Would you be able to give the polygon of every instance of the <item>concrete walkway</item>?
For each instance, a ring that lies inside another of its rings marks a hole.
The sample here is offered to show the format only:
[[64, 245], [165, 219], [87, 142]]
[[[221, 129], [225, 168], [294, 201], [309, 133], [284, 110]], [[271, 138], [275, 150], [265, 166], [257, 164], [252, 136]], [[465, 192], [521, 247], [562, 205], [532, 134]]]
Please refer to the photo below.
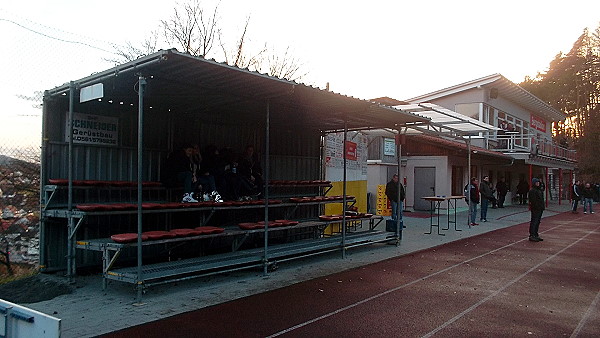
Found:
[[[425, 234], [429, 229], [430, 219], [410, 217], [410, 213], [405, 214], [405, 228], [400, 245], [378, 244], [349, 250], [344, 260], [339, 252], [281, 263], [278, 270], [266, 276], [262, 275], [262, 270], [249, 270], [223, 274], [153, 287], [143, 296], [144, 305], [136, 305], [136, 290], [129, 284], [112, 282], [104, 292], [101, 287], [102, 283], [100, 275], [76, 277], [76, 289], [72, 294], [60, 296], [48, 301], [24, 305], [41, 312], [49, 314], [62, 320], [62, 337], [80, 337], [93, 336], [113, 331], [240, 298], [353, 268], [418, 251], [506, 227], [528, 222], [530, 215], [526, 206], [513, 205], [502, 209], [488, 209], [488, 222], [472, 227], [467, 227], [467, 217], [465, 208], [459, 208], [457, 227], [463, 231], [455, 231], [453, 225], [447, 230], [442, 230], [443, 236], [437, 235], [437, 229], [433, 228], [433, 234]], [[544, 213], [545, 217], [569, 211], [569, 201], [563, 201], [561, 206], [552, 202]], [[444, 228], [447, 223], [447, 218], [443, 216], [439, 219]], [[544, 230], [543, 219], [539, 232]]]

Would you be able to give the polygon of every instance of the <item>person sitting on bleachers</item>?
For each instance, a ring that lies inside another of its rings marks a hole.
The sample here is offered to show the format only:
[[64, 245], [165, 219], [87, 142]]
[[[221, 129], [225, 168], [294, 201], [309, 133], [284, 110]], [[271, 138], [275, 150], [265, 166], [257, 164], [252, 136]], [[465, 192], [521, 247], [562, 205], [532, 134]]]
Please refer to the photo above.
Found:
[[204, 160], [200, 152], [200, 148], [198, 145], [194, 145], [194, 148], [192, 158], [194, 163], [197, 163], [193, 178], [197, 184], [197, 188], [202, 195], [202, 199], [205, 201], [213, 200], [217, 202], [221, 202], [223, 201], [220, 195], [217, 191], [217, 188], [215, 178], [210, 172], [211, 170], [211, 165], [208, 160]]
[[199, 197], [194, 195], [198, 190], [209, 189], [211, 199], [218, 202], [223, 202], [216, 189], [214, 178], [206, 173], [200, 173], [201, 158], [197, 146], [190, 144], [186, 144], [179, 150], [175, 152], [168, 157], [165, 167], [165, 174], [167, 185], [183, 187], [183, 197], [181, 201], [184, 203], [198, 202]]
[[166, 160], [164, 174], [164, 183], [168, 186], [183, 186], [183, 197], [181, 201], [185, 203], [199, 201], [194, 196], [194, 192], [197, 187], [197, 182], [195, 175], [199, 165], [193, 158], [194, 150], [194, 146], [191, 144], [186, 144], [178, 150], [172, 153]]
[[254, 146], [248, 144], [238, 160], [238, 173], [242, 180], [245, 191], [244, 195], [260, 195], [262, 192], [264, 182], [262, 176], [262, 170], [258, 159], [254, 151]]

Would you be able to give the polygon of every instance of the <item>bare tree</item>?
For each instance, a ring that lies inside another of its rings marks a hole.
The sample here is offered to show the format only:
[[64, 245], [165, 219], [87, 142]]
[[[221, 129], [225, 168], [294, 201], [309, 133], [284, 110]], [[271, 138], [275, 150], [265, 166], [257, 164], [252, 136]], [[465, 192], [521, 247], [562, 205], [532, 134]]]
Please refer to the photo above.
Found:
[[298, 59], [292, 56], [290, 52], [290, 47], [288, 46], [283, 53], [277, 52], [274, 48], [270, 49], [266, 43], [261, 49], [252, 54], [247, 52], [246, 43], [246, 39], [250, 18], [248, 16], [240, 38], [237, 42], [235, 47], [232, 51], [228, 51], [224, 42], [221, 36], [219, 38], [220, 43], [225, 59], [226, 63], [242, 68], [246, 68], [268, 74], [269, 75], [293, 81], [300, 81], [306, 73], [301, 74], [302, 65]]
[[294, 81], [299, 81], [308, 74], [306, 72], [302, 73], [302, 65], [299, 60], [291, 55], [290, 51], [290, 47], [288, 46], [284, 53], [278, 53], [274, 51], [268, 55], [268, 73], [269, 75], [277, 77]]
[[[207, 10], [202, 7], [201, 0], [188, 0], [184, 3], [177, 3], [171, 17], [167, 20], [162, 20], [160, 29], [167, 45], [173, 46], [190, 55], [219, 59], [213, 55], [215, 42], [219, 45], [222, 57], [227, 64], [241, 68], [257, 71], [288, 80], [298, 81], [307, 74], [302, 72], [302, 65], [299, 60], [291, 55], [289, 46], [283, 53], [279, 53], [273, 49], [269, 49], [266, 43], [256, 51], [249, 46], [248, 36], [250, 17], [248, 16], [240, 36], [234, 44], [227, 44], [228, 38], [223, 36], [219, 13], [219, 3], [214, 8]], [[148, 54], [155, 52], [159, 33], [153, 31], [151, 37], [144, 42], [141, 47], [136, 47], [129, 42], [124, 48], [115, 47], [120, 60], [131, 61]]]
[[266, 53], [266, 47], [265, 47], [253, 55], [246, 54], [246, 36], [248, 29], [250, 17], [248, 17], [244, 26], [244, 28], [240, 37], [237, 41], [234, 48], [232, 50], [228, 50], [226, 43], [220, 33], [219, 36], [219, 43], [225, 59], [225, 63], [241, 68], [247, 68], [253, 70], [257, 70], [260, 68], [262, 56]]
[[207, 15], [199, 0], [192, 0], [183, 4], [176, 4], [182, 8], [174, 7], [174, 13], [170, 19], [166, 20], [161, 20], [161, 24], [164, 31], [164, 36], [168, 44], [176, 44], [180, 46], [184, 52], [194, 56], [208, 56], [219, 33], [218, 22], [219, 18], [218, 13], [219, 4], [217, 4], [210, 15]]
[[140, 46], [134, 46], [131, 42], [127, 42], [125, 46], [114, 45], [115, 51], [117, 58], [113, 59], [104, 59], [107, 61], [117, 64], [123, 61], [127, 62], [135, 60], [143, 56], [148, 55], [153, 53], [157, 50], [158, 36], [158, 31], [152, 31], [148, 37], [144, 41]]

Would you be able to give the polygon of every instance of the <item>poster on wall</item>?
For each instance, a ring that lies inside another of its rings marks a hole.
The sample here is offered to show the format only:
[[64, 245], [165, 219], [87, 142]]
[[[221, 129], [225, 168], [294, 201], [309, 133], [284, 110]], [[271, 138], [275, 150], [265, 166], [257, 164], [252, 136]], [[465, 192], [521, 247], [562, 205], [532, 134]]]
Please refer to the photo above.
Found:
[[346, 141], [344, 144], [344, 133], [335, 133], [327, 134], [325, 138], [325, 155], [326, 179], [333, 181], [343, 181], [344, 159], [344, 152], [346, 155], [347, 180], [366, 180], [367, 172], [367, 140], [366, 136], [355, 132], [349, 133]]
[[[119, 122], [118, 118], [87, 114], [77, 113], [73, 113], [73, 143], [102, 145], [107, 146], [114, 146], [118, 145], [119, 126]], [[71, 135], [69, 135], [69, 120], [67, 112], [66, 124], [65, 141], [68, 142]]]

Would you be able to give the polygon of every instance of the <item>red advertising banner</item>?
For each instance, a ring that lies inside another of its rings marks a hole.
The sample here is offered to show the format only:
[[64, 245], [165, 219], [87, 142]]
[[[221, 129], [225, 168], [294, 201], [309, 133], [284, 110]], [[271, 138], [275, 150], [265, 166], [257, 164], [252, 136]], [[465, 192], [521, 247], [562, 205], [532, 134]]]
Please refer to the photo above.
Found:
[[353, 142], [348, 141], [347, 140], [345, 144], [346, 158], [347, 160], [351, 160], [356, 161], [357, 159], [357, 144]]
[[530, 123], [531, 127], [543, 132], [546, 132], [546, 122], [542, 119], [531, 114], [530, 117]]

